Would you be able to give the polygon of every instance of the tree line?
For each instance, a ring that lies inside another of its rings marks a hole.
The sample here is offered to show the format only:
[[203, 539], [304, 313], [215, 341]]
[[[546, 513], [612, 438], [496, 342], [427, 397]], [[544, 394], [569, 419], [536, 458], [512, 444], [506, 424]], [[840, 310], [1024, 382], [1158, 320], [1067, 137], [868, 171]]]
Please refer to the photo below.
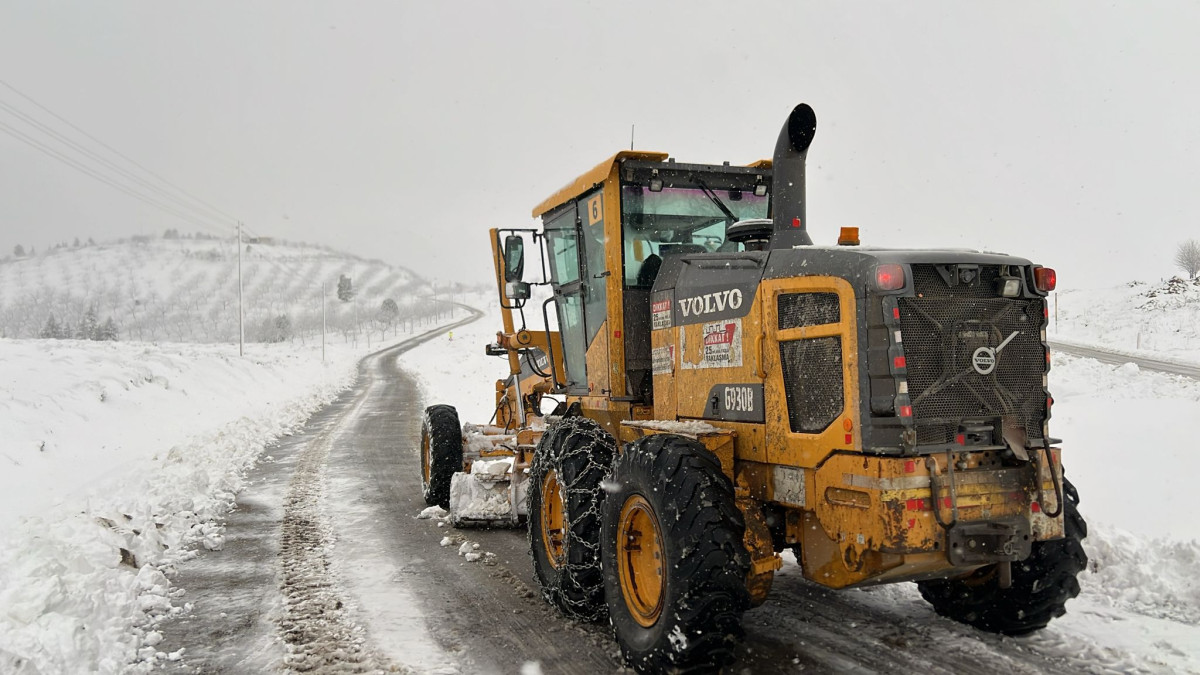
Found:
[[77, 326], [73, 329], [70, 323], [65, 321], [60, 323], [52, 311], [38, 336], [43, 339], [69, 339], [103, 341], [118, 341], [119, 333], [115, 322], [111, 316], [102, 323], [97, 322], [95, 307], [90, 307], [84, 315]]

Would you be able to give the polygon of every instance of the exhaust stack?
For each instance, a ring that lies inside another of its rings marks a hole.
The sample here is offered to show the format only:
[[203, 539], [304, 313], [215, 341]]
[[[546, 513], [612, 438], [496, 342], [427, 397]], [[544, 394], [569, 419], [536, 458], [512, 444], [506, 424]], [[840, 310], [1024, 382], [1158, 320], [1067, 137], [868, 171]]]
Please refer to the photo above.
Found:
[[805, 188], [805, 175], [806, 153], [815, 135], [816, 119], [812, 107], [802, 103], [793, 109], [779, 135], [773, 157], [773, 177], [774, 193], [772, 201], [772, 223], [773, 232], [770, 245], [772, 249], [791, 248], [797, 245], [812, 245], [812, 240], [807, 231]]

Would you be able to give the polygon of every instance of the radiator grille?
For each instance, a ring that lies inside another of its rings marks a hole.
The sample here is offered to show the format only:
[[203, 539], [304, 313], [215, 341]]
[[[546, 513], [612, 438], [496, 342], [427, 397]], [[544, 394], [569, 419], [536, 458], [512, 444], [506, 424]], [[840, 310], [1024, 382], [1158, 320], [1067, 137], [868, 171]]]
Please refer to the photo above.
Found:
[[[997, 267], [982, 267], [978, 285], [949, 286], [933, 265], [912, 265], [916, 296], [900, 298], [901, 326], [918, 445], [952, 443], [961, 420], [1004, 417], [1023, 429], [1028, 439], [1041, 439], [1047, 409], [1042, 377], [1046, 370], [1045, 351], [1039, 334], [1044, 321], [1045, 301], [1040, 298], [1005, 298], [996, 296]], [[982, 375], [973, 364], [978, 349], [999, 347], [1005, 340], [1009, 340], [995, 355], [994, 370]]]
[[779, 343], [790, 428], [795, 433], [817, 433], [823, 431], [842, 413], [844, 406], [844, 395], [841, 338], [834, 336], [790, 341]]
[[840, 322], [840, 308], [838, 296], [834, 293], [793, 293], [779, 296], [777, 305], [779, 330], [835, 323]]

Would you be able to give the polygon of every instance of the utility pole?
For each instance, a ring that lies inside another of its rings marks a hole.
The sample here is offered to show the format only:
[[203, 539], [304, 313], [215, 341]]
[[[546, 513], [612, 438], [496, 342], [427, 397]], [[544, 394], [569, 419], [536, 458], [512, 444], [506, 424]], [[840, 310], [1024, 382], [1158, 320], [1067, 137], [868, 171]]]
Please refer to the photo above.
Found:
[[325, 304], [326, 286], [325, 282], [322, 280], [321, 308], [322, 310], [322, 362], [325, 363], [326, 359], [326, 308]]
[[243, 297], [242, 260], [242, 223], [238, 221], [237, 238], [238, 270], [238, 296], [239, 326], [239, 356], [244, 356], [244, 320]]

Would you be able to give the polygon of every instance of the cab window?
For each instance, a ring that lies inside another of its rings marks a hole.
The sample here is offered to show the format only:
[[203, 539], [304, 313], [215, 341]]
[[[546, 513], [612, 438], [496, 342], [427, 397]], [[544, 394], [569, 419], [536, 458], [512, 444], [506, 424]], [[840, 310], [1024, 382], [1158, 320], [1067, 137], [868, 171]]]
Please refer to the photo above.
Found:
[[714, 194], [733, 215], [732, 219], [700, 188], [664, 188], [654, 193], [641, 185], [624, 185], [622, 189], [622, 221], [624, 245], [624, 277], [626, 286], [644, 288], [651, 287], [663, 258], [672, 255], [740, 250], [738, 245], [725, 239], [726, 227], [734, 221], [766, 217], [769, 198], [740, 190], [714, 190]]

